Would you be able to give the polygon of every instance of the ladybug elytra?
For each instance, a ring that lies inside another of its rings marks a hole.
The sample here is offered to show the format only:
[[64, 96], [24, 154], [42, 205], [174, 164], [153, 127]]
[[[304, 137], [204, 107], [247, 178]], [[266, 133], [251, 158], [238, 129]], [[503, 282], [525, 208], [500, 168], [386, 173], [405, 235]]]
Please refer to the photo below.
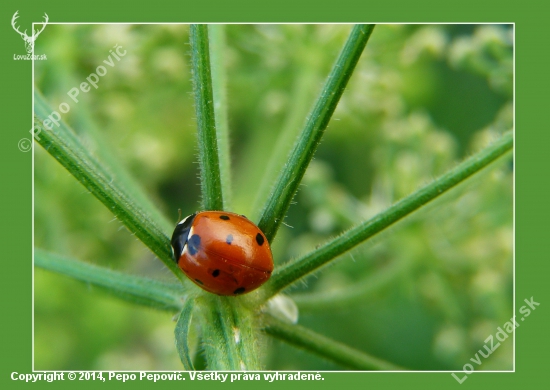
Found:
[[209, 292], [220, 295], [238, 295], [247, 293], [259, 287], [269, 279], [273, 270], [273, 261], [269, 243], [259, 228], [244, 216], [233, 213], [221, 211], [203, 211], [191, 215], [185, 218], [178, 223], [172, 236], [171, 243], [175, 260], [184, 273], [196, 284]]

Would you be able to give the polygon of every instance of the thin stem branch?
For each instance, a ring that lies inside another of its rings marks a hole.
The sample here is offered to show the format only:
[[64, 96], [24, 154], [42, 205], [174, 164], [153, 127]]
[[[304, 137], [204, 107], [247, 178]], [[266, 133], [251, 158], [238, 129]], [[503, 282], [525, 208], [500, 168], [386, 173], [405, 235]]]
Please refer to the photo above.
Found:
[[213, 95], [217, 140], [219, 152], [221, 183], [223, 194], [223, 202], [225, 210], [231, 210], [231, 200], [232, 196], [231, 183], [231, 163], [230, 152], [229, 129], [227, 114], [227, 108], [228, 106], [226, 88], [227, 84], [226, 77], [225, 63], [226, 63], [224, 54], [225, 48], [225, 34], [226, 26], [219, 24], [208, 25], [208, 29], [210, 36], [210, 43], [211, 66]]
[[367, 354], [301, 326], [288, 324], [269, 315], [266, 319], [267, 323], [265, 330], [267, 333], [290, 344], [316, 354], [324, 358], [335, 362], [347, 368], [359, 370], [373, 370], [402, 371], [406, 369]]
[[223, 210], [223, 202], [219, 155], [217, 140], [213, 96], [208, 31], [208, 26], [204, 24], [195, 24], [190, 26], [190, 38], [192, 57], [192, 75], [196, 115], [197, 117], [199, 160], [201, 172], [202, 200], [203, 210]]
[[140, 207], [136, 203], [119, 185], [119, 183], [110, 178], [106, 169], [82, 146], [72, 130], [62, 122], [52, 130], [45, 130], [44, 121], [52, 110], [47, 110], [47, 104], [42, 100], [40, 94], [35, 94], [35, 108], [36, 112], [35, 121], [41, 129], [37, 142], [99, 200], [139, 239], [182, 281], [186, 279], [172, 257], [171, 247], [169, 238], [153, 218]]
[[[120, 188], [124, 189], [127, 194], [135, 200], [137, 204], [151, 215], [164, 230], [174, 229], [174, 222], [167, 219], [147, 194], [140, 182], [131, 174], [120, 157], [115, 151], [112, 144], [106, 140], [99, 128], [96, 119], [90, 110], [90, 93], [80, 97], [83, 102], [70, 112], [72, 126], [78, 139], [86, 139], [86, 148], [96, 160], [100, 161], [107, 171], [107, 176], [118, 182]], [[75, 66], [78, 62], [76, 56], [76, 51], [67, 50], [65, 61], [50, 61], [49, 66], [53, 69], [50, 73], [52, 83], [58, 86], [60, 90], [70, 90], [74, 85], [78, 85], [79, 81], [75, 76], [76, 72]], [[69, 46], [78, 44], [78, 36], [67, 36]], [[46, 115], [52, 114], [51, 110]], [[40, 109], [35, 106], [36, 111]]]
[[147, 278], [130, 275], [55, 254], [36, 248], [34, 266], [50, 271], [68, 276], [72, 278], [97, 287], [116, 297], [132, 303], [156, 308], [161, 310], [176, 311], [181, 308], [184, 291], [181, 284], [166, 283]]
[[286, 164], [276, 181], [272, 192], [263, 209], [258, 225], [266, 236], [269, 242], [273, 240], [282, 222], [307, 168], [317, 148], [332, 115], [374, 28], [374, 25], [355, 25], [352, 30], [349, 37], [328, 78], [299, 138], [293, 148]]
[[513, 136], [510, 132], [503, 135], [499, 140], [461, 163], [431, 183], [401, 200], [373, 218], [352, 228], [308, 254], [286, 264], [275, 273], [268, 282], [263, 290], [263, 299], [267, 299], [283, 289], [339, 256], [417, 210], [490, 164], [513, 148]]
[[[192, 51], [193, 84], [195, 96], [195, 103], [198, 127], [199, 153], [203, 201], [203, 208], [207, 210], [224, 210], [224, 199], [222, 195], [222, 187], [229, 188], [229, 148], [226, 123], [225, 118], [215, 116], [214, 104], [223, 104], [223, 79], [218, 78], [224, 73], [217, 67], [212, 68], [216, 76], [216, 95], [213, 94], [209, 42], [209, 30], [207, 25], [190, 25], [190, 39]], [[205, 350], [209, 369], [252, 370], [259, 369], [259, 360], [254, 350], [255, 340], [248, 323], [249, 313], [228, 297], [210, 296], [207, 307], [203, 308], [209, 326], [202, 329], [205, 342]], [[220, 160], [223, 165], [223, 173], [227, 176], [222, 182]], [[218, 121], [223, 123], [221, 129], [216, 126]], [[219, 43], [216, 47], [219, 55]]]

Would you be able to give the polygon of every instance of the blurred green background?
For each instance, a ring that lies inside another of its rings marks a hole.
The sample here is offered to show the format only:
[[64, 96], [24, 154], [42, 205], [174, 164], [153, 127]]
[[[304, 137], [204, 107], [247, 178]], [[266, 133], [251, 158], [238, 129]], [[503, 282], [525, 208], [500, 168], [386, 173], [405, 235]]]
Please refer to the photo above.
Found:
[[[422, 186], [513, 127], [513, 31], [510, 25], [377, 25], [272, 248], [277, 265], [306, 252], [347, 228], [370, 217]], [[300, 306], [299, 324], [409, 369], [423, 370], [461, 369], [484, 343], [485, 339], [512, 317], [513, 279], [513, 182], [511, 157], [507, 157], [403, 222], [362, 245], [288, 292]], [[184, 216], [199, 209], [200, 194], [196, 146], [196, 125], [191, 90], [187, 25], [48, 25], [36, 43], [35, 54], [47, 54], [47, 61], [35, 61], [35, 83], [53, 107], [68, 101], [72, 109], [62, 118], [80, 134], [88, 148], [101, 159], [114, 159], [131, 172], [161, 211], [175, 223], [180, 208]], [[282, 163], [349, 32], [350, 25], [228, 25], [223, 62], [227, 72], [227, 94], [233, 176], [232, 210], [257, 221], [269, 185]], [[174, 345], [172, 314], [126, 304], [81, 283], [36, 268], [35, 273], [34, 357], [36, 370], [127, 370], [182, 369]], [[35, 151], [35, 246], [127, 273], [172, 280], [170, 272], [108, 211], [38, 145]], [[341, 367], [267, 337], [263, 342], [267, 370], [337, 370]], [[118, 44], [128, 52], [100, 79], [98, 88], [79, 95], [79, 103], [72, 102], [66, 93], [86, 80]], [[512, 370], [513, 343], [508, 339], [478, 369]]]

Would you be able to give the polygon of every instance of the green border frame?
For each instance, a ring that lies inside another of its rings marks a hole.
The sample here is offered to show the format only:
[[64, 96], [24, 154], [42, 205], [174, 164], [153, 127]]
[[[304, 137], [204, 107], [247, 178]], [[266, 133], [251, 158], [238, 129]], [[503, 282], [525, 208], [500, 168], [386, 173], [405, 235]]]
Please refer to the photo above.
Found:
[[[538, 153], [550, 143], [550, 133], [540, 115], [548, 110], [547, 44], [546, 11], [539, 2], [529, 0], [519, 3], [493, 0], [482, 2], [469, 0], [454, 4], [425, 0], [410, 2], [389, 0], [379, 4], [357, 0], [321, 1], [312, 9], [306, 1], [294, 0], [262, 5], [252, 0], [195, 2], [157, 1], [148, 6], [141, 4], [137, 8], [132, 2], [116, 3], [103, 0], [82, 4], [69, 1], [22, 2], [14, 0], [6, 0], [0, 5], [2, 20], [0, 26], [3, 36], [1, 59], [3, 92], [2, 117], [5, 129], [0, 151], [2, 177], [7, 179], [0, 208], [3, 222], [0, 226], [4, 262], [0, 284], [2, 291], [2, 347], [0, 381], [12, 388], [26, 386], [23, 382], [10, 381], [11, 372], [31, 373], [32, 367], [32, 235], [32, 152], [22, 153], [18, 148], [19, 139], [28, 137], [32, 122], [31, 112], [32, 92], [30, 61], [14, 61], [13, 53], [23, 53], [22, 42], [10, 26], [11, 16], [18, 9], [23, 23], [40, 20], [43, 12], [47, 12], [52, 22], [371, 22], [515, 22], [516, 44], [516, 165], [516, 306], [521, 307], [524, 299], [532, 297], [541, 305], [531, 319], [516, 330], [515, 373], [474, 373], [461, 385], [448, 373], [323, 373], [324, 381], [312, 382], [282, 382], [286, 388], [313, 386], [323, 388], [338, 384], [355, 386], [363, 385], [387, 388], [396, 386], [449, 388], [459, 386], [482, 389], [490, 385], [505, 389], [546, 383], [542, 379], [550, 339], [546, 332], [550, 311], [547, 307], [549, 294], [544, 281], [548, 274], [548, 263], [540, 244], [549, 229], [543, 223], [549, 212], [549, 203], [536, 198], [549, 186], [545, 173], [548, 153]], [[160, 382], [153, 385], [159, 388], [190, 386], [197, 388], [227, 385], [213, 382]], [[124, 384], [133, 387], [151, 386], [151, 382], [136, 382]], [[107, 382], [100, 385], [104, 388], [120, 387], [122, 382]], [[267, 382], [241, 382], [237, 385], [246, 388]], [[61, 387], [75, 386], [68, 380], [55, 384]], [[77, 382], [84, 388], [98, 385], [91, 382]], [[42, 381], [31, 386], [41, 387], [46, 385]]]

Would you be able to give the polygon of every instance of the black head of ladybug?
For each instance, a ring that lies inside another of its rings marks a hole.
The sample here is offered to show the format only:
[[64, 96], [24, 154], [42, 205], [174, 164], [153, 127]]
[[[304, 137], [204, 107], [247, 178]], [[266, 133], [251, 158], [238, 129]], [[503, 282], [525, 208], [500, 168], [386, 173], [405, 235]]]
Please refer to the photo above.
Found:
[[197, 213], [190, 215], [178, 223], [174, 231], [171, 239], [171, 243], [173, 254], [174, 259], [176, 263], [177, 263], [183, 251], [188, 239], [189, 233]]

